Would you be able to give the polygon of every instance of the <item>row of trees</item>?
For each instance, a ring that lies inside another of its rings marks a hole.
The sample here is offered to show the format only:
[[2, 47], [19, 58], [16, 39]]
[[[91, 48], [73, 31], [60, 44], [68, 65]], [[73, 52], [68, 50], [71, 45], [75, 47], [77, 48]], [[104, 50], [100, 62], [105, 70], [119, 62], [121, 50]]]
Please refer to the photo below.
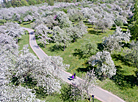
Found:
[[5, 0], [4, 1], [3, 7], [7, 7], [7, 8], [11, 7], [15, 7], [26, 6], [32, 5], [39, 4], [46, 2], [45, 0], [27, 0], [29, 1], [23, 0], [13, 0], [9, 1]]
[[23, 0], [12, 0], [10, 1], [4, 0], [4, 4], [3, 2], [2, 7], [7, 7], [5, 8], [14, 7], [27, 6], [32, 5], [45, 3], [45, 2], [49, 4], [47, 5], [53, 6], [54, 4], [54, 2], [70, 2], [68, 3], [75, 2], [79, 2], [82, 0], [27, 0], [29, 1]]
[[[45, 48], [47, 43], [48, 45], [50, 41], [51, 43], [51, 40], [57, 44], [58, 45], [64, 46], [64, 51], [66, 46], [67, 47], [69, 43], [73, 41], [74, 42], [75, 42], [77, 38], [81, 38], [83, 35], [87, 33], [87, 28], [82, 21], [78, 22], [78, 24], [74, 25], [73, 24], [69, 19], [69, 18], [66, 13], [62, 12], [64, 11], [59, 11], [61, 12], [58, 12], [54, 14], [50, 15], [39, 20], [36, 20], [33, 26], [34, 29], [36, 29], [36, 35], [40, 35], [41, 36], [37, 36], [41, 38], [40, 41], [44, 44]], [[48, 35], [51, 34], [52, 34], [52, 36]], [[41, 25], [40, 23], [41, 21]]]

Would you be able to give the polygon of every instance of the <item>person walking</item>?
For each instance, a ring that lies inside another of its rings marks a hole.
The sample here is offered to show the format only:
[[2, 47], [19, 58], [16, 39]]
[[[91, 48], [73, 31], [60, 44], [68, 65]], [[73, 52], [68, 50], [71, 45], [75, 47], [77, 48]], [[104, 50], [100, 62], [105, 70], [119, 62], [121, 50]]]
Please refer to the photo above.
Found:
[[74, 79], [74, 75], [72, 75], [72, 79]]

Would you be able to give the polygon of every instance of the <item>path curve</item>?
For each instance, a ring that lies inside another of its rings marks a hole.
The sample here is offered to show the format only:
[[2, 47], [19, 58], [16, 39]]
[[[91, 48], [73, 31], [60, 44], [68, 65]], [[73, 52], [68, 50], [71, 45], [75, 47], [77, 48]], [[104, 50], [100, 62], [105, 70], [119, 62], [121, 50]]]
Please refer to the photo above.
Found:
[[[105, 90], [97, 86], [94, 87], [92, 91], [91, 85], [89, 88], [89, 93], [90, 95], [94, 95], [95, 98], [103, 102], [126, 102], [117, 96], [113, 94], [112, 93]], [[35, 38], [34, 30], [29, 28], [22, 28], [28, 31], [29, 33], [29, 43], [32, 49], [36, 54], [40, 60], [43, 59], [48, 56], [37, 44]], [[76, 84], [80, 81], [82, 81], [82, 79], [78, 77], [77, 76], [75, 80], [68, 80], [68, 79], [72, 74], [68, 72], [61, 70], [59, 76], [60, 74], [60, 78], [64, 81], [70, 84], [74, 84], [74, 83]]]

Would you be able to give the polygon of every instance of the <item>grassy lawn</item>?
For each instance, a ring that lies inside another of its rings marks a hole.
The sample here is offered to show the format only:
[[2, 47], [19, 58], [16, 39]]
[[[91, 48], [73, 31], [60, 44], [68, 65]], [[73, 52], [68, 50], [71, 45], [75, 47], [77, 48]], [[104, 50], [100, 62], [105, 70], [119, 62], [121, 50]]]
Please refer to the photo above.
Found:
[[[64, 101], [58, 96], [53, 96], [55, 97], [51, 96], [47, 96], [45, 100], [45, 102], [58, 102], [56, 101], [61, 102], [70, 102], [68, 101]], [[81, 100], [79, 101], [75, 101], [78, 102], [91, 102], [87, 100]], [[94, 99], [94, 102], [102, 102], [96, 99]]]
[[[33, 51], [29, 44], [29, 35], [27, 31], [26, 34], [25, 34], [21, 36], [23, 37], [19, 38], [18, 43], [19, 47], [19, 51], [23, 49], [23, 46], [28, 44], [28, 46], [29, 52], [33, 53], [36, 57], [36, 55]], [[37, 58], [38, 58], [38, 57], [37, 56]]]
[[[135, 73], [134, 73], [136, 69], [130, 65], [126, 63], [125, 64], [122, 57], [123, 53], [121, 51], [120, 55], [118, 52], [114, 52], [113, 54], [112, 52], [112, 57], [116, 66], [117, 70], [117, 75], [115, 76], [111, 79], [107, 79], [103, 81], [98, 80], [98, 85], [104, 89], [108, 90], [109, 91], [123, 99], [128, 102], [138, 102], [138, 87], [134, 84], [135, 80]], [[64, 63], [69, 64], [70, 64], [70, 68], [66, 70], [72, 74], [75, 72], [77, 76], [81, 77], [88, 69], [86, 64], [85, 63], [87, 62], [88, 58], [81, 58], [78, 56], [76, 56], [72, 55], [76, 52], [73, 50], [78, 49], [80, 49], [81, 45], [81, 44], [85, 43], [86, 38], [87, 39], [91, 41], [91, 43], [93, 43], [97, 44], [97, 46], [103, 41], [103, 37], [113, 34], [114, 30], [109, 30], [105, 32], [107, 33], [100, 33], [99, 31], [95, 31], [92, 27], [91, 25], [87, 25], [88, 27], [88, 34], [86, 34], [82, 37], [84, 38], [78, 39], [75, 43], [71, 43], [63, 52], [63, 48], [56, 48], [55, 44], [53, 43], [50, 44], [46, 46], [46, 49], [37, 39], [37, 42], [44, 52], [50, 56], [60, 56], [64, 59]], [[124, 29], [128, 27], [122, 27], [122, 31], [126, 31], [126, 29]]]

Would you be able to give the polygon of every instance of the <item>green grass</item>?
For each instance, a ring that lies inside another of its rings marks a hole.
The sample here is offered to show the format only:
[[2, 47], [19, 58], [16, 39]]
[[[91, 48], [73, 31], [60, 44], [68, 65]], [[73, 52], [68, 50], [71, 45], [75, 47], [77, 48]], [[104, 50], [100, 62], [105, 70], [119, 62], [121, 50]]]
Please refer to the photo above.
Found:
[[23, 37], [19, 38], [18, 43], [19, 47], [19, 51], [23, 49], [23, 46], [28, 44], [28, 46], [29, 52], [33, 53], [36, 57], [36, 55], [33, 51], [29, 44], [29, 35], [27, 31], [26, 34], [25, 34], [21, 36]]
[[29, 22], [23, 22], [23, 23], [19, 25], [22, 27], [31, 28], [31, 24], [33, 23]]
[[[55, 96], [47, 96], [45, 100], [45, 102], [70, 102], [68, 101], [64, 101], [59, 97], [61, 96], [57, 95]], [[81, 101], [76, 101], [79, 102], [91, 102], [87, 100], [79, 100]], [[102, 102], [96, 99], [94, 99], [94, 102]]]

